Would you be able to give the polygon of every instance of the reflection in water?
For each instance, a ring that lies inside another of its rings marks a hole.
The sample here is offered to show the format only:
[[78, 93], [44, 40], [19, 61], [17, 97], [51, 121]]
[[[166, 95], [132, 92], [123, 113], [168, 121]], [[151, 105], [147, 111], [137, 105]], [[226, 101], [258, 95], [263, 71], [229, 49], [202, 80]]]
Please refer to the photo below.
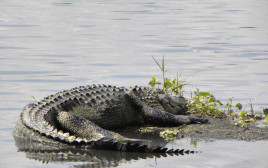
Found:
[[[130, 161], [152, 158], [157, 158], [170, 156], [179, 157], [179, 155], [190, 154], [187, 152], [183, 154], [179, 153], [175, 154], [171, 153], [148, 153], [126, 152], [111, 151], [105, 150], [83, 149], [73, 146], [59, 143], [47, 144], [37, 142], [33, 142], [24, 138], [14, 136], [15, 144], [18, 148], [18, 152], [22, 152], [26, 153], [26, 157], [29, 159], [37, 160], [45, 164], [53, 162], [76, 162], [72, 165], [75, 167], [116, 167], [120, 165], [120, 163], [125, 163]], [[139, 134], [137, 138], [144, 138], [152, 140], [150, 143], [157, 146], [165, 146], [167, 142], [165, 140], [154, 134]], [[126, 133], [125, 131], [125, 135], [134, 136], [133, 133]], [[84, 162], [82, 164], [77, 162]]]

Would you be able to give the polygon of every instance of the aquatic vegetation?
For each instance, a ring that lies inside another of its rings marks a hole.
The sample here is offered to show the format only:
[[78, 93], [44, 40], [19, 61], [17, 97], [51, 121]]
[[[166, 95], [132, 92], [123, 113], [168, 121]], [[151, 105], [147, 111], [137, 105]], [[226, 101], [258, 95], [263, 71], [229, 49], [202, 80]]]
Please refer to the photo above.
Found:
[[194, 90], [194, 96], [190, 97], [192, 98], [187, 101], [188, 112], [192, 113], [196, 113], [202, 116], [222, 117], [226, 116], [220, 108], [220, 106], [223, 104], [218, 100], [217, 100], [213, 94], [209, 92], [200, 92], [197, 88], [195, 92]]
[[161, 65], [158, 63], [154, 57], [152, 57], [155, 62], [158, 66], [162, 72], [162, 82], [157, 80], [156, 81], [156, 76], [152, 77], [151, 81], [149, 81], [149, 85], [153, 88], [155, 88], [155, 86], [159, 86], [158, 87], [162, 85], [162, 89], [168, 94], [173, 95], [183, 95], [183, 88], [186, 84], [184, 83], [186, 82], [180, 79], [181, 74], [180, 76], [177, 72], [177, 75], [175, 79], [169, 78], [166, 77], [167, 68], [166, 70], [165, 65], [164, 56], [163, 56]]
[[253, 117], [254, 113], [254, 109], [253, 108], [254, 104], [251, 100], [250, 98], [249, 108], [250, 106], [250, 113]]
[[238, 110], [242, 110], [242, 104], [238, 103], [235, 105], [235, 109], [232, 108], [232, 102], [233, 98], [230, 98], [225, 106], [227, 116], [233, 120], [231, 121], [235, 121], [234, 124], [237, 125], [241, 125], [243, 127], [247, 126], [247, 123], [252, 123], [258, 120], [264, 119], [260, 113], [255, 113], [254, 110], [254, 103], [252, 103], [251, 98], [249, 103], [250, 111], [248, 112], [244, 110], [238, 114], [237, 112]]
[[33, 96], [29, 96], [36, 102], [37, 102], [41, 101], [39, 100]]
[[148, 134], [146, 133], [155, 134], [159, 134], [160, 136], [161, 137], [168, 141], [177, 140], [178, 138], [178, 134], [183, 132], [182, 129], [172, 127], [168, 128], [160, 127], [155, 127], [149, 126], [147, 127], [143, 127], [139, 128], [139, 132], [143, 134]]
[[266, 107], [265, 109], [264, 107], [263, 112], [265, 116], [265, 124], [268, 124], [268, 109]]
[[242, 104], [241, 103], [237, 103], [235, 106], [235, 108], [234, 110], [232, 106], [233, 98], [234, 97], [230, 98], [229, 98], [225, 106], [224, 111], [227, 115], [232, 116], [234, 116], [235, 115], [237, 111], [242, 109]]
[[165, 129], [165, 130], [160, 132], [160, 136], [164, 138], [164, 139], [169, 141], [173, 140], [177, 140], [178, 138], [178, 133], [181, 132], [177, 129]]
[[[239, 112], [243, 107], [241, 103], [236, 103], [233, 108], [233, 97], [229, 98], [226, 104], [222, 104], [220, 100], [216, 99], [216, 97], [210, 92], [202, 92], [198, 88], [191, 94], [191, 98], [187, 100], [186, 106], [188, 110], [187, 112], [194, 115], [214, 117], [221, 118], [228, 118], [232, 121], [237, 125], [241, 125], [243, 128], [247, 123], [251, 123], [257, 121], [255, 120], [263, 119], [262, 115], [254, 112], [254, 103], [250, 100], [249, 106], [250, 108], [249, 113], [244, 110], [239, 114]], [[166, 76], [167, 70], [165, 67], [165, 60], [163, 55], [161, 64], [153, 57], [154, 61], [160, 69], [162, 73], [162, 81], [156, 79], [156, 75], [149, 81], [149, 85], [154, 88], [157, 86], [158, 88], [161, 87], [167, 94], [183, 96], [184, 88], [187, 82], [181, 79], [177, 72], [177, 76], [174, 80], [172, 77], [168, 78]], [[268, 123], [268, 112], [267, 108], [264, 112], [265, 118], [265, 122]]]
[[139, 132], [144, 133], [154, 133], [158, 131], [159, 129], [156, 127], [141, 127], [139, 130]]

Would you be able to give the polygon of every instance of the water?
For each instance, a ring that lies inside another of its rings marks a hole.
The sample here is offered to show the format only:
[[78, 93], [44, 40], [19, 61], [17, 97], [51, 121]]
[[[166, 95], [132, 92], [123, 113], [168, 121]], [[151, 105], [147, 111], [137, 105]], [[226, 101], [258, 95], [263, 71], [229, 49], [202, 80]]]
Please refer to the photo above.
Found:
[[[25, 153], [17, 151], [11, 132], [24, 105], [34, 101], [30, 96], [40, 99], [49, 94], [76, 86], [97, 83], [103, 83], [121, 86], [146, 85], [152, 76], [156, 75], [161, 80], [161, 73], [153, 61], [152, 56], [159, 60], [165, 55], [167, 68], [172, 74], [181, 73], [182, 78], [189, 84], [185, 87], [186, 95], [198, 88], [203, 91], [211, 91], [219, 100], [226, 101], [229, 97], [234, 97], [234, 102], [240, 102], [248, 111], [248, 102], [253, 101], [255, 111], [261, 112], [263, 107], [268, 107], [268, 19], [267, 0], [238, 0], [234, 1], [228, 0], [215, 1], [211, 0], [184, 0], [176, 1], [168, 0], [164, 1], [132, 0], [127, 1], [119, 0], [102, 1], [82, 0], [48, 0], [44, 1], [32, 0], [1, 0], [0, 5], [0, 113], [0, 141], [1, 151], [0, 167], [61, 167], [84, 166], [86, 162], [58, 162], [46, 164], [26, 158]], [[205, 142], [200, 141], [196, 148], [202, 150], [203, 154], [178, 157], [167, 157], [139, 160], [119, 163], [118, 167], [164, 167], [168, 164], [175, 166], [179, 164], [184, 167], [224, 167], [228, 166], [245, 167], [263, 167], [268, 164], [265, 155], [267, 155], [267, 141], [256, 142], [223, 141]], [[174, 141], [175, 145], [195, 148], [188, 140], [183, 141]]]

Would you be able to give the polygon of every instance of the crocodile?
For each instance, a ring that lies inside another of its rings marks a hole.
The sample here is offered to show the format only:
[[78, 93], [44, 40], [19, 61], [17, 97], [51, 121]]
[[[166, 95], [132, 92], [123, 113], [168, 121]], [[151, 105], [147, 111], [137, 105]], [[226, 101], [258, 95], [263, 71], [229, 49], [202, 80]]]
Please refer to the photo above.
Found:
[[201, 118], [185, 115], [176, 115], [184, 113], [185, 99], [180, 96], [173, 96], [165, 94], [163, 90], [137, 86], [131, 88], [119, 87], [108, 85], [99, 85], [92, 85], [82, 86], [60, 92], [46, 97], [36, 103], [29, 104], [25, 106], [13, 131], [13, 136], [24, 141], [31, 142], [53, 147], [57, 146], [62, 148], [72, 146], [77, 148], [90, 149], [97, 149], [112, 150], [128, 152], [167, 153], [184, 153], [185, 149], [170, 149], [158, 146], [151, 146], [146, 144], [146, 140], [128, 138], [114, 131], [119, 128], [123, 128], [131, 126], [145, 125], [162, 126], [176, 126], [184, 124], [207, 123], [208, 119]]

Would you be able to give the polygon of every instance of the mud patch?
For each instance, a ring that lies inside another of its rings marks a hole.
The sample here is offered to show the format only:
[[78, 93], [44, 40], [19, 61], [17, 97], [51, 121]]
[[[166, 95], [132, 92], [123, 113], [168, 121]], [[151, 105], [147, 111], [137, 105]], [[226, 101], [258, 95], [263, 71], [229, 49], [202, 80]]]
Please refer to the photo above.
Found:
[[[187, 138], [198, 140], [236, 140], [251, 141], [268, 140], [268, 127], [262, 127], [264, 128], [257, 127], [253, 124], [242, 127], [238, 125], [233, 124], [231, 120], [227, 119], [212, 118], [208, 118], [209, 122], [205, 124], [196, 124], [184, 125], [177, 127], [141, 127], [132, 129], [128, 128], [123, 131], [119, 133], [121, 133], [129, 137], [133, 138], [150, 139], [144, 135], [148, 135], [150, 138], [153, 134], [155, 139], [159, 136], [161, 131], [170, 130], [174, 130], [179, 133], [172, 140]], [[138, 132], [138, 138], [136, 133]], [[127, 135], [126, 132], [130, 134]]]
[[180, 131], [180, 135], [179, 136], [183, 137], [188, 136], [195, 139], [214, 139], [225, 140], [229, 139], [242, 140], [250, 141], [263, 140], [267, 140], [268, 138], [268, 129], [267, 127], [263, 128], [260, 128], [253, 125], [248, 125], [243, 127], [232, 124], [232, 122], [231, 121], [227, 119], [209, 118], [209, 123], [205, 124], [198, 124], [186, 125], [179, 127]]

